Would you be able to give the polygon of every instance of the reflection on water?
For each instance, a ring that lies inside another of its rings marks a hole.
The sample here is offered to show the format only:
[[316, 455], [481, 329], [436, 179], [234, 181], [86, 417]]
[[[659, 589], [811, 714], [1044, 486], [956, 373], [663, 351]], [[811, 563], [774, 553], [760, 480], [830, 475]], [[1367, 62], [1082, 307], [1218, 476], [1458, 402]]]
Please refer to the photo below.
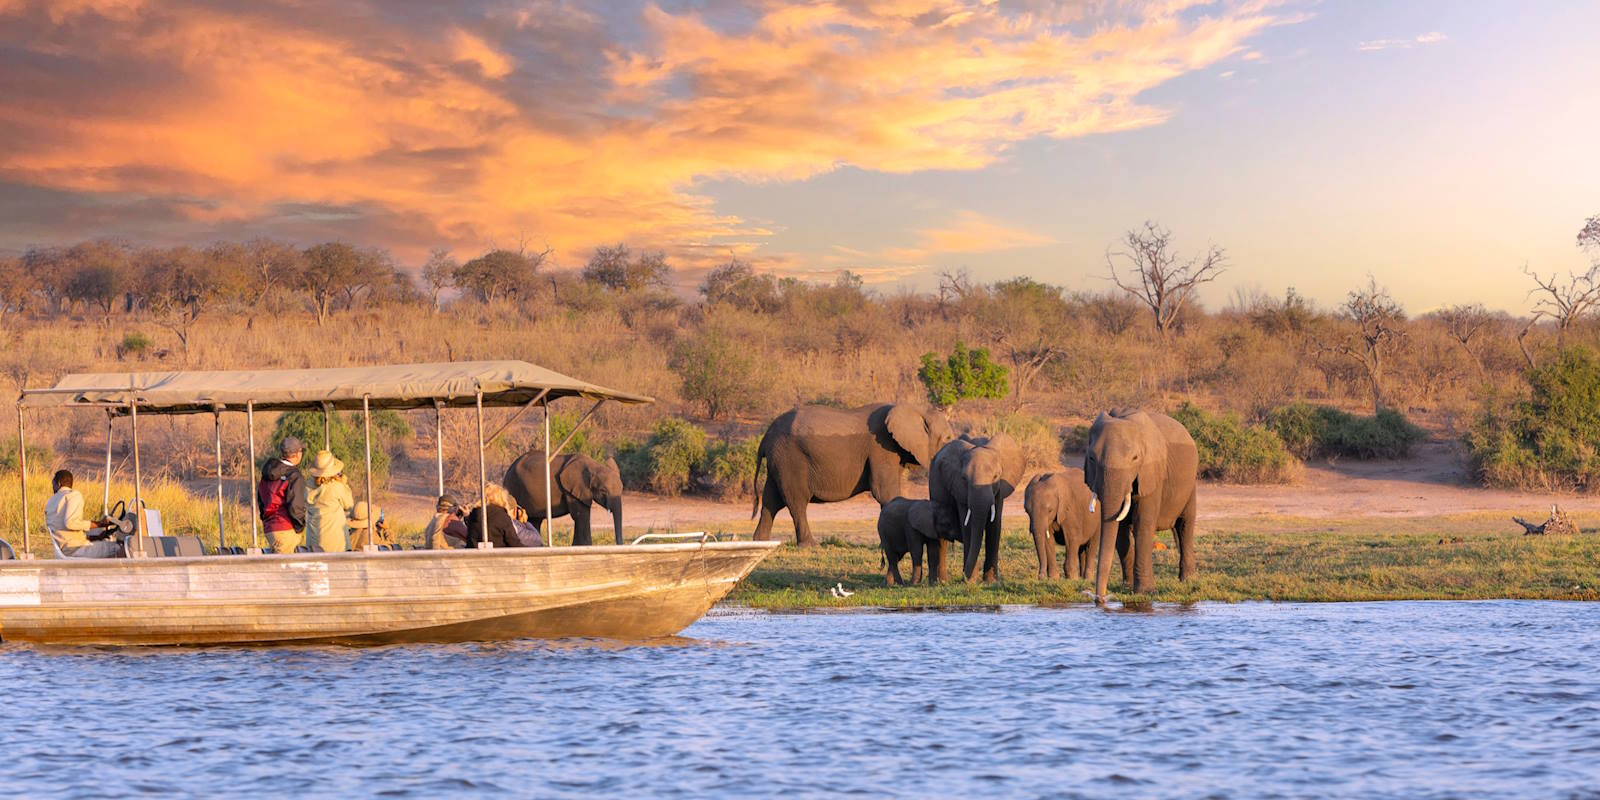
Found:
[[990, 613], [775, 615], [724, 611], [674, 639], [648, 645], [583, 642], [339, 648], [124, 650], [0, 647], [0, 795], [32, 797], [218, 793], [425, 797], [486, 790], [538, 796], [703, 795], [1080, 796], [1600, 796], [1600, 605], [1523, 602], [1160, 606], [1151, 613], [1106, 614], [1086, 609], [1006, 609]]

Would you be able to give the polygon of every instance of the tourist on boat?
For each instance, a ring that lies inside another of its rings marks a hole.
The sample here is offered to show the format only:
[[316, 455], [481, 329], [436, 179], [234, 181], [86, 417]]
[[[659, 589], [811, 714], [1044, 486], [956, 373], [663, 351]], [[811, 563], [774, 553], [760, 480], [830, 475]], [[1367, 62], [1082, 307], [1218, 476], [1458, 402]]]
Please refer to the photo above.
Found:
[[349, 548], [353, 551], [363, 551], [367, 545], [391, 546], [393, 542], [388, 530], [381, 507], [370, 507], [366, 501], [356, 502], [348, 524], [349, 530]]
[[45, 526], [63, 555], [76, 558], [114, 558], [123, 556], [123, 547], [119, 542], [103, 538], [110, 532], [105, 526], [94, 524], [83, 518], [84, 496], [74, 488], [74, 476], [69, 470], [56, 471], [52, 480], [52, 495], [45, 504]]
[[318, 451], [309, 473], [316, 484], [307, 493], [308, 502], [306, 532], [306, 543], [313, 552], [345, 552], [348, 548], [347, 514], [354, 506], [353, 496], [344, 473], [344, 463], [327, 450]]
[[469, 535], [460, 507], [451, 495], [446, 494], [439, 497], [436, 506], [436, 512], [424, 530], [424, 547], [430, 549], [458, 549], [467, 547]]
[[503, 487], [488, 483], [484, 488], [487, 513], [484, 506], [474, 507], [465, 519], [470, 545], [474, 547], [483, 540], [483, 519], [487, 519], [487, 541], [494, 547], [521, 547], [522, 543], [516, 531], [510, 509], [517, 507], [515, 502]]
[[529, 522], [527, 511], [519, 506], [512, 510], [513, 523], [520, 541], [524, 547], [540, 547], [545, 545], [538, 527]]
[[280, 447], [280, 457], [271, 460], [264, 466], [260, 483], [257, 488], [258, 506], [264, 529], [270, 538], [277, 553], [293, 553], [302, 543], [307, 518], [306, 491], [299, 465], [303, 457], [303, 444], [297, 437], [289, 436], [284, 439]]

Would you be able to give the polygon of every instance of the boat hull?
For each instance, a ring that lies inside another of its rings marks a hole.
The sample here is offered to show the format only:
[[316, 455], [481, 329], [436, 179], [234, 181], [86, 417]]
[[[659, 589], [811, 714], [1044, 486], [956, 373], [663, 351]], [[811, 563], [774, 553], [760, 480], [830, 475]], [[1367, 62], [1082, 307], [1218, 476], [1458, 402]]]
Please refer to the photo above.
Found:
[[0, 562], [0, 640], [73, 645], [373, 644], [579, 637], [641, 639], [673, 635], [694, 622], [736, 585], [776, 546], [775, 542], [722, 543], [516, 549], [160, 558], [125, 560]]

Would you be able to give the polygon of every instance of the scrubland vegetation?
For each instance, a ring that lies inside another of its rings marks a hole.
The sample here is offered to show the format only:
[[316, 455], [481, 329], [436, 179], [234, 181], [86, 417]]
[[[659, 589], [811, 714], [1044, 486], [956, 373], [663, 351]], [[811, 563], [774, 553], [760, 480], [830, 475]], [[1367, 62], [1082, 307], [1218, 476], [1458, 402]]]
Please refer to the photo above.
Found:
[[[1057, 287], [1025, 276], [982, 285], [961, 274], [942, 274], [936, 292], [874, 291], [848, 272], [827, 283], [778, 278], [734, 260], [691, 282], [660, 254], [608, 246], [584, 265], [562, 268], [549, 252], [497, 249], [463, 261], [439, 250], [414, 274], [379, 250], [332, 242], [301, 248], [262, 239], [197, 248], [149, 248], [99, 240], [0, 260], [0, 390], [47, 385], [70, 371], [332, 366], [428, 360], [525, 359], [593, 381], [654, 395], [656, 406], [605, 408], [573, 447], [617, 458], [632, 489], [734, 498], [748, 492], [750, 455], [767, 420], [798, 403], [852, 406], [878, 400], [945, 405], [958, 430], [1006, 431], [1023, 443], [1032, 469], [1047, 469], [1082, 445], [1085, 427], [1102, 408], [1140, 405], [1177, 413], [1201, 441], [1207, 476], [1226, 481], [1289, 481], [1307, 458], [1403, 458], [1425, 434], [1466, 441], [1485, 482], [1523, 488], [1589, 490], [1597, 465], [1600, 324], [1593, 317], [1597, 272], [1537, 281], [1528, 316], [1514, 317], [1471, 305], [1409, 314], [1375, 281], [1364, 282], [1335, 307], [1320, 307], [1295, 292], [1234, 291], [1226, 302], [1205, 309], [1195, 291], [1227, 266], [1224, 252], [1178, 253], [1158, 225], [1131, 231], [1107, 267], [1117, 281]], [[209, 418], [161, 418], [142, 426], [143, 465], [150, 479], [204, 479], [213, 473]], [[98, 473], [106, 421], [92, 412], [29, 415], [37, 469], [67, 462]], [[382, 422], [373, 473], [380, 484], [432, 474], [433, 414], [413, 412]], [[443, 434], [449, 486], [469, 488], [477, 474], [474, 426], [468, 412], [446, 412]], [[487, 453], [492, 476], [543, 435], [535, 412], [514, 425]], [[321, 438], [319, 421], [260, 417], [258, 447], [292, 429], [314, 444]], [[244, 437], [239, 414], [224, 417], [226, 475], [244, 475]], [[339, 423], [334, 450], [352, 466], [361, 460], [352, 427]], [[125, 429], [117, 427], [117, 476], [129, 474]], [[555, 421], [569, 428], [579, 409], [571, 408]], [[494, 411], [487, 423], [495, 429], [511, 412]], [[692, 296], [671, 290], [696, 282]]]

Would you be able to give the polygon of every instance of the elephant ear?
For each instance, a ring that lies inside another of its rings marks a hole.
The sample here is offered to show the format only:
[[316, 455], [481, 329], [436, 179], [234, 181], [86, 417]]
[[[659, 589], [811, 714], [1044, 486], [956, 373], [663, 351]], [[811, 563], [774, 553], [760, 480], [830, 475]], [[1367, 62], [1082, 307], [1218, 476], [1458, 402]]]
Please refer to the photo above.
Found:
[[618, 463], [613, 456], [608, 456], [604, 463], [606, 468], [609, 473], [615, 476], [620, 480], [620, 468]]
[[1139, 467], [1136, 474], [1141, 490], [1146, 493], [1150, 492], [1152, 487], [1162, 486], [1166, 480], [1167, 454], [1166, 450], [1167, 444], [1158, 427], [1152, 421], [1144, 426], [1144, 445]]
[[929, 452], [930, 436], [924, 415], [898, 404], [890, 407], [885, 419], [885, 427], [890, 437], [901, 450], [910, 455], [917, 464], [925, 467], [929, 465], [933, 454]]

